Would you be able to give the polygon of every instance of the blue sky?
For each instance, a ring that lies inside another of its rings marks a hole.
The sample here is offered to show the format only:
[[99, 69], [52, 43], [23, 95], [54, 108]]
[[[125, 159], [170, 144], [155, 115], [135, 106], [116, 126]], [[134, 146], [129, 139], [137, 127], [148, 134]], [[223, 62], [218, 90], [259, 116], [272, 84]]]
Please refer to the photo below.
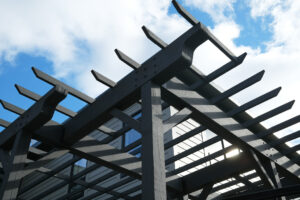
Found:
[[[45, 94], [51, 86], [36, 78], [30, 67], [34, 66], [68, 84], [95, 97], [107, 88], [95, 81], [90, 72], [92, 68], [117, 81], [132, 70], [119, 61], [112, 50], [118, 48], [141, 63], [156, 52], [158, 48], [149, 42], [143, 34], [140, 27], [144, 24], [169, 43], [190, 27], [188, 23], [178, 15], [168, 0], [130, 0], [126, 1], [118, 0], [110, 1], [105, 4], [93, 0], [87, 1], [43, 1], [28, 1], [24, 2], [0, 0], [0, 85], [0, 98], [25, 109], [33, 102], [18, 94], [13, 84], [18, 84], [41, 95]], [[181, 0], [180, 3], [200, 21], [211, 29], [214, 34], [237, 55], [246, 51], [248, 55], [243, 65], [215, 82], [225, 89], [263, 69], [267, 70], [266, 75], [260, 84], [234, 97], [235, 102], [242, 103], [279, 86], [283, 86], [280, 96], [262, 107], [255, 108], [250, 111], [254, 116], [293, 99], [300, 102], [300, 94], [295, 92], [298, 88], [299, 83], [300, 45], [300, 26], [299, 22], [300, 4], [295, 1], [245, 0], [247, 1], [231, 0], [225, 1]], [[196, 50], [194, 64], [205, 73], [212, 71], [227, 61], [215, 48], [208, 44]], [[271, 126], [283, 120], [298, 114], [300, 110], [297, 101], [294, 109], [268, 122], [265, 126]], [[76, 111], [86, 104], [69, 96], [62, 104]], [[17, 116], [0, 108], [0, 118], [10, 121], [14, 120]], [[55, 120], [62, 122], [66, 117], [60, 114], [55, 114]], [[293, 131], [300, 128], [298, 124], [288, 130]]]

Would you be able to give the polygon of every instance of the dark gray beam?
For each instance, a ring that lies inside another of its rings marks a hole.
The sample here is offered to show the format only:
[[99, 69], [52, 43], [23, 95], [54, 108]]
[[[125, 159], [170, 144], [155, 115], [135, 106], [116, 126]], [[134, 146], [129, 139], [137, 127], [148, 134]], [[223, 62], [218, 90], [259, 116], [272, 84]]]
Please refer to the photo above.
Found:
[[18, 115], [23, 114], [23, 113], [25, 110], [18, 107], [10, 103], [0, 99], [0, 102], [3, 108], [12, 112]]
[[190, 116], [192, 112], [189, 109], [185, 108], [184, 108], [173, 115], [167, 119], [163, 121], [163, 133], [165, 133], [178, 124], [188, 119]]
[[97, 81], [101, 82], [102, 83], [110, 88], [114, 87], [116, 84], [115, 82], [110, 79], [106, 77], [94, 70], [91, 70], [91, 72]]
[[119, 59], [123, 62], [129, 66], [133, 69], [135, 70], [139, 68], [140, 66], [141, 65], [126, 55], [121, 51], [117, 49], [115, 49], [115, 52]]
[[182, 135], [176, 138], [169, 141], [170, 142], [165, 143], [165, 149], [171, 148], [173, 146], [180, 143], [180, 142], [184, 142], [183, 141], [198, 134], [201, 132], [205, 131], [207, 128], [203, 126], [200, 126], [190, 131], [185, 133]]
[[195, 161], [185, 165], [181, 167], [179, 167], [172, 171], [167, 172], [167, 177], [171, 177], [172, 175], [176, 175], [180, 173], [188, 170], [198, 166], [204, 163], [212, 160], [229, 152], [237, 148], [233, 146], [230, 146], [215, 152], [206, 156]]
[[[59, 174], [55, 174], [54, 177], [65, 181], [61, 183], [68, 182], [66, 183], [72, 182], [79, 185], [83, 186], [86, 189], [90, 188], [99, 192], [100, 193], [106, 193], [115, 196], [120, 196], [120, 193], [115, 191], [113, 191], [109, 188], [111, 187], [103, 187], [96, 184], [91, 184], [79, 179], [72, 179], [68, 176], [58, 173]], [[45, 192], [41, 193], [30, 200], [39, 200], [46, 196], [46, 195], [56, 191], [58, 189], [64, 186], [62, 185], [64, 184], [59, 183], [61, 184], [58, 184], [59, 187], [51, 188], [51, 190], [46, 190]], [[37, 172], [48, 175], [51, 174], [51, 170], [50, 170], [46, 168], [41, 168], [43, 169], [39, 169]], [[125, 196], [122, 198], [127, 199], [133, 199], [128, 196]]]
[[57, 86], [50, 90], [46, 95], [33, 105], [25, 112], [21, 109], [11, 104], [5, 104], [11, 109], [23, 114], [13, 122], [1, 133], [0, 137], [1, 145], [5, 145], [14, 138], [13, 145], [6, 169], [2, 184], [0, 193], [0, 197], [4, 199], [15, 199], [18, 193], [19, 184], [24, 174], [23, 168], [25, 164], [32, 134], [35, 130], [39, 128], [44, 124], [51, 119], [56, 107], [59, 102], [65, 98], [67, 94], [65, 89], [59, 86]]
[[[167, 119], [163, 121], [164, 126], [163, 129], [163, 133], [165, 133], [175, 126], [189, 117], [191, 113], [189, 110], [184, 108], [176, 113], [176, 114]], [[179, 137], [164, 144], [164, 148], [167, 149], [174, 145], [179, 143], [188, 138], [193, 136], [194, 135], [199, 133], [202, 129], [196, 128], [197, 129], [192, 132], [189, 132]], [[140, 145], [141, 145], [141, 139], [139, 139], [134, 142], [130, 144], [124, 148], [124, 151], [128, 151]]]
[[[173, 180], [171, 178], [167, 183], [171, 185], [175, 183], [178, 184], [178, 182], [182, 183], [183, 189], [182, 187], [181, 193], [175, 194], [170, 194], [172, 198], [189, 194], [199, 190], [207, 185], [221, 181], [225, 180], [240, 173], [244, 173], [254, 168], [253, 162], [243, 153], [236, 156], [226, 159], [204, 168], [182, 177], [179, 179], [177, 178]], [[234, 185], [238, 183], [236, 180], [235, 182], [229, 183], [227, 187]], [[246, 177], [252, 178], [257, 175], [252, 174]], [[137, 195], [135, 199], [139, 199], [141, 195]], [[216, 191], [214, 187], [211, 191]], [[224, 184], [224, 187], [219, 188], [221, 189], [225, 187], [226, 184]], [[129, 194], [126, 191], [125, 194]]]
[[[88, 182], [88, 185], [96, 185], [114, 176], [118, 174], [118, 173], [114, 171], [109, 171], [111, 172], [108, 172], [102, 176], [98, 178], [95, 179], [95, 180]], [[77, 194], [78, 193], [82, 192], [87, 188], [80, 188], [82, 189], [74, 190], [71, 192], [63, 196], [56, 200], [64, 200], [70, 198], [72, 196]], [[104, 194], [102, 193], [106, 191], [99, 192], [101, 191], [97, 192], [97, 193], [102, 194]], [[82, 176], [82, 175], [79, 176], [75, 175], [77, 176], [76, 179]]]
[[167, 198], [166, 186], [164, 149], [164, 145], [162, 115], [162, 106], [160, 86], [157, 85], [151, 82], [147, 82], [141, 89], [142, 109], [142, 118], [141, 122], [142, 128], [142, 191], [142, 199], [144, 200], [148, 199], [159, 200], [166, 200]]
[[[24, 96], [34, 101], [38, 101], [41, 97], [41, 96], [21, 86], [17, 85], [15, 85], [16, 88], [19, 93]], [[76, 115], [77, 115], [77, 112], [75, 112], [67, 108], [60, 105], [57, 105], [56, 110], [61, 113], [66, 115], [72, 118]], [[109, 128], [103, 125], [101, 127], [97, 128], [100, 131], [108, 135], [113, 136], [111, 135], [116, 135], [117, 133]], [[12, 105], [12, 106], [7, 107], [7, 105], [5, 108], [17, 114], [22, 114], [22, 110], [24, 113], [24, 110]], [[5, 106], [7, 103], [6, 101]]]
[[4, 130], [2, 132], [0, 135], [0, 146], [2, 146], [8, 142], [13, 139], [13, 138], [16, 134], [18, 130], [26, 129], [27, 130], [35, 130], [42, 126], [45, 123], [51, 119], [53, 114], [55, 110], [56, 105], [65, 98], [67, 94], [66, 90], [63, 87], [57, 86], [52, 89], [45, 95], [36, 103], [30, 107], [27, 111], [23, 113], [23, 115], [18, 118], [13, 122]]
[[[228, 197], [239, 194], [246, 193], [251, 193], [252, 191], [253, 190], [248, 190], [250, 189], [246, 186], [242, 186], [234, 189], [232, 189], [226, 192], [219, 195], [215, 193], [213, 193], [213, 191], [215, 191], [226, 188], [230, 187], [238, 183], [237, 181], [230, 181], [231, 184], [227, 183], [221, 185], [215, 188], [214, 189], [213, 187], [212, 193], [213, 194], [210, 199], [215, 200], [223, 199], [223, 197]], [[261, 180], [257, 180], [259, 181], [253, 182], [257, 185], [257, 189], [256, 191], [264, 189], [263, 188], [263, 184]], [[253, 177], [253, 173], [246, 177], [248, 178]], [[216, 189], [218, 190], [215, 190]]]
[[225, 197], [221, 199], [228, 200], [239, 200], [241, 199], [246, 200], [260, 200], [271, 199], [277, 197], [287, 196], [296, 195], [300, 195], [300, 185], [290, 185], [292, 186], [287, 186], [280, 188], [265, 190], [254, 192], [250, 194], [246, 194], [236, 195], [232, 197]]
[[205, 79], [200, 79], [192, 84], [190, 87], [190, 88], [194, 90], [198, 90], [199, 89], [205, 85], [221, 76], [226, 73], [232, 69], [236, 67], [243, 62], [247, 54], [248, 53], [244, 53], [237, 57], [237, 61], [232, 61], [232, 60], [225, 64], [209, 74], [205, 77], [203, 78]]
[[177, 79], [174, 78], [169, 84], [170, 89], [166, 88], [163, 89], [165, 94], [164, 98], [167, 102], [169, 98], [175, 98], [177, 102], [189, 108], [196, 115], [195, 120], [201, 124], [205, 124], [210, 130], [219, 135], [231, 143], [239, 145], [244, 150], [250, 149], [254, 149], [259, 152], [266, 157], [272, 160], [273, 159], [272, 155], [279, 154], [278, 159], [273, 160], [284, 169], [288, 170], [292, 174], [299, 177], [300, 173], [299, 166], [291, 161], [286, 157], [284, 156], [260, 139], [254, 134], [248, 130], [242, 127], [238, 122], [233, 119], [229, 117], [222, 111], [218, 108], [207, 101], [204, 97], [199, 94], [195, 92], [190, 90], [186, 85]]
[[[54, 135], [53, 132], [58, 133], [62, 130], [60, 126], [56, 123], [52, 121], [49, 121], [52, 123], [47, 123], [43, 128], [35, 133], [34, 134], [35, 139], [39, 139], [44, 142], [54, 144], [52, 145], [60, 145], [64, 147], [62, 144], [57, 144], [55, 140], [51, 141], [51, 138], [44, 136]], [[62, 150], [58, 150], [54, 152], [33, 163], [32, 162], [29, 166], [25, 171], [27, 172], [22, 175], [25, 176], [32, 172], [48, 162], [65, 154], [68, 151]], [[67, 147], [73, 153], [78, 155], [78, 154], [87, 159], [92, 159], [94, 162], [103, 164], [104, 166], [108, 166], [116, 168], [119, 172], [121, 169], [125, 174], [126, 172], [130, 174], [131, 172], [127, 170], [127, 171], [122, 170], [123, 168], [119, 168], [113, 164], [111, 165], [105, 161], [101, 160], [101, 158], [93, 157], [94, 154], [89, 155], [86, 153], [79, 150], [75, 148], [75, 149], [71, 147]], [[22, 109], [7, 102], [4, 102], [5, 108], [6, 108], [18, 114], [23, 114], [25, 111]], [[51, 128], [46, 133], [42, 134], [43, 130], [47, 129], [49, 127]], [[82, 142], [77, 144], [77, 145], [82, 146], [84, 146], [84, 141], [80, 141]], [[75, 162], [75, 161], [79, 160], [78, 157], [77, 159], [73, 159], [73, 161], [69, 163], [71, 164]], [[97, 144], [95, 145], [99, 144], [99, 142], [95, 140]], [[136, 174], [132, 175], [136, 176], [141, 177]], [[58, 138], [54, 136], [53, 138], [58, 139]], [[89, 144], [85, 144], [88, 145], [92, 145], [90, 142]], [[42, 180], [40, 179], [39, 179], [40, 182]], [[58, 168], [61, 169], [63, 168]]]
[[243, 123], [241, 124], [246, 128], [256, 124], [260, 122], [264, 121], [277, 115], [281, 113], [290, 109], [293, 105], [295, 101], [293, 101], [295, 100], [291, 101], [275, 108], [254, 118]]
[[110, 111], [110, 114], [119, 119], [128, 125], [132, 128], [141, 133], [141, 127], [140, 122], [134, 119], [133, 118], [122, 111], [116, 108], [115, 108]]
[[[243, 62], [247, 54], [248, 53], [244, 53], [242, 54], [235, 59], [237, 60], [232, 60], [227, 63], [216, 70], [212, 72], [203, 79], [201, 79], [191, 85], [190, 88], [193, 90], [199, 89], [200, 88], [219, 77], [237, 66]], [[142, 28], [147, 38], [161, 48], [165, 48], [168, 44], [166, 43], [160, 38], [147, 28], [148, 27], [143, 26]], [[192, 69], [196, 69], [197, 68], [192, 65], [191, 67]]]
[[244, 177], [239, 176], [241, 175], [237, 175], [233, 177], [238, 181], [242, 183], [246, 186], [251, 189], [253, 189], [257, 188], [257, 186], [246, 178]]
[[233, 116], [247, 110], [256, 106], [268, 100], [277, 96], [281, 89], [281, 87], [279, 87], [269, 92], [254, 99], [232, 110], [228, 112], [227, 113], [228, 116]]
[[5, 128], [9, 126], [10, 122], [6, 121], [7, 120], [0, 119], [0, 126]]
[[[58, 173], [64, 169], [68, 167], [80, 159], [79, 157], [75, 157], [75, 158], [68, 160], [66, 160], [53, 168], [51, 172], [50, 174], [50, 172], [46, 175], [40, 176], [34, 181], [27, 185], [24, 185], [19, 192], [19, 194], [22, 194], [44, 181]], [[69, 152], [66, 150], [57, 150], [57, 151], [50, 153], [39, 160], [31, 163], [25, 168], [25, 172], [27, 172], [23, 174], [24, 176], [29, 174], [33, 172], [34, 171], [42, 170], [44, 165], [45, 165], [53, 160], [54, 160]]]
[[[118, 199], [122, 194], [122, 193], [117, 192], [113, 191], [114, 189], [123, 186], [121, 185], [126, 185], [128, 183], [132, 182], [133, 180], [132, 178], [128, 177], [126, 178], [125, 178], [121, 180], [116, 183], [109, 186], [110, 187], [105, 188], [105, 191], [101, 192], [97, 192], [86, 196], [81, 200], [89, 200], [97, 197], [103, 194], [104, 193], [113, 192], [115, 193], [114, 198]], [[122, 198], [127, 199], [133, 199], [132, 197], [125, 195], [123, 196], [122, 197]]]
[[36, 77], [54, 86], [59, 85], [65, 88], [68, 92], [69, 93], [85, 102], [90, 103], [91, 103], [95, 100], [94, 99], [79, 91], [73, 88], [58, 80], [41, 71], [36, 68], [32, 67], [32, 69]]
[[201, 26], [196, 25], [174, 41], [165, 49], [160, 51], [145, 62], [136, 70], [132, 72], [118, 82], [118, 84], [98, 97], [96, 101], [84, 108], [71, 120], [64, 124], [65, 130], [65, 142], [71, 144], [77, 141], [108, 120], [107, 114], [109, 110], [121, 103], [124, 105], [132, 95], [137, 96], [139, 92], [139, 88], [148, 81], [152, 80], [158, 84], [163, 84], [182, 70], [189, 67], [192, 62], [192, 54], [196, 47], [203, 43], [207, 39], [205, 35], [203, 35], [203, 31]]
[[[234, 157], [225, 159], [226, 160], [221, 161], [192, 173], [182, 177], [181, 180], [183, 184], [183, 195], [191, 193], [200, 189], [204, 187], [209, 184], [218, 182], [224, 180], [225, 180], [233, 176], [250, 170], [253, 169], [254, 165], [252, 161], [243, 153], [240, 153], [240, 154]], [[174, 180], [177, 181], [179, 180]]]
[[193, 26], [199, 23], [199, 21], [193, 17], [190, 13], [185, 10], [177, 1], [173, 0], [172, 1], [172, 2], [178, 13], [183, 17]]
[[292, 154], [290, 153], [294, 153], [299, 150], [300, 150], [300, 144], [298, 144], [294, 146], [282, 151], [282, 154], [287, 155]]
[[[251, 189], [250, 191], [248, 187], [244, 185], [234, 189], [228, 188], [229, 187], [233, 186], [239, 182], [235, 181], [231, 181], [231, 182], [223, 184], [217, 187], [212, 189], [211, 196], [208, 198], [211, 200], [219, 200], [224, 198], [222, 197], [227, 197], [243, 193], [251, 193], [252, 191]], [[215, 189], [223, 189], [225, 188], [232, 189], [228, 191], [219, 195], [216, 193], [214, 193]], [[253, 191], [257, 191], [263, 189], [262, 185], [263, 185], [262, 181], [260, 180], [259, 180], [254, 183], [257, 185], [257, 189]], [[247, 178], [252, 176], [252, 174], [247, 177]]]
[[216, 136], [212, 138], [195, 146], [184, 151], [166, 160], [166, 165], [167, 165], [180, 159], [190, 155], [207, 147], [220, 141], [221, 139], [220, 137]]
[[281, 138], [279, 138], [276, 140], [271, 141], [269, 144], [272, 146], [277, 146], [286, 142], [300, 137], [300, 131], [295, 131], [297, 132], [292, 133]]
[[265, 131], [258, 133], [257, 132], [257, 136], [261, 137], [262, 138], [263, 138], [269, 135], [286, 128], [295, 124], [299, 122], [300, 122], [300, 115], [296, 116], [292, 118], [278, 124], [270, 128]]
[[158, 46], [163, 49], [167, 47], [169, 45], [166, 43], [158, 37], [151, 31], [145, 26], [142, 26], [142, 29], [148, 39], [154, 43]]
[[[19, 85], [15, 84], [15, 86], [16, 88], [19, 93], [20, 94], [34, 101], [38, 101], [41, 97], [42, 98], [41, 96], [23, 87]], [[77, 113], [65, 107], [58, 105], [56, 108], [56, 110], [63, 114], [64, 114], [70, 117], [74, 117]]]
[[217, 96], [209, 100], [213, 104], [217, 104], [229, 97], [233, 95], [258, 82], [261, 80], [264, 74], [264, 70], [254, 75], [238, 84], [229, 89]]

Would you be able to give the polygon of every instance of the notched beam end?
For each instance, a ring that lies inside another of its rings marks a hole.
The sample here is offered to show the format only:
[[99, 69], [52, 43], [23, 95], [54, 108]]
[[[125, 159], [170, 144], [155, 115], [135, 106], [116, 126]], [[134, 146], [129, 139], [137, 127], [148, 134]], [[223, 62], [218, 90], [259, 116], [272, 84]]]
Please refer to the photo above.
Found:
[[158, 46], [163, 49], [164, 48], [168, 46], [168, 44], [166, 43], [157, 36], [145, 26], [142, 26], [142, 29], [148, 39], [154, 43]]
[[[42, 75], [43, 72], [33, 66], [31, 68], [34, 74], [37, 78], [41, 79]], [[52, 85], [54, 84], [48, 83]]]
[[38, 95], [37, 94], [32, 92], [21, 86], [17, 84], [15, 84], [15, 87], [20, 95], [22, 95], [34, 101], [37, 101], [42, 97]]
[[179, 14], [187, 20], [191, 25], [195, 25], [199, 23], [200, 22], [196, 19], [185, 9], [175, 0], [172, 0], [172, 3], [175, 8]]
[[1, 99], [0, 98], [0, 103], [3, 107], [3, 108], [16, 114], [19, 115], [23, 114], [23, 113], [26, 111], [16, 106]]
[[10, 122], [7, 121], [0, 118], [0, 126], [5, 128], [9, 126]]
[[94, 70], [91, 70], [92, 75], [93, 75], [96, 80], [111, 88], [115, 86], [116, 84], [115, 82], [106, 77]]
[[240, 64], [243, 62], [247, 55], [247, 52], [244, 52], [242, 55], [238, 56], [236, 61], [239, 65]]
[[139, 68], [140, 66], [140, 64], [135, 61], [128, 56], [126, 55], [121, 51], [117, 49], [114, 50], [119, 59], [123, 62], [128, 65], [133, 69], [135, 70]]

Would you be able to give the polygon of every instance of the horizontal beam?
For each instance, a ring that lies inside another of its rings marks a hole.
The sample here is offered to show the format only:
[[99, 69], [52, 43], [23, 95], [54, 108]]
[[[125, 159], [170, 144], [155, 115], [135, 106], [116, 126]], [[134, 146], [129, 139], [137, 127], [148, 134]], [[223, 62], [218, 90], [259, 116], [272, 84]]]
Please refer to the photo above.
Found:
[[183, 194], [188, 194], [198, 190], [206, 186], [206, 185], [227, 179], [233, 176], [250, 170], [254, 168], [253, 162], [246, 156], [245, 157], [244, 153], [240, 153], [240, 154], [234, 157], [225, 159], [226, 160], [221, 161], [192, 173], [182, 177], [181, 180], [183, 184], [184, 188], [183, 189]]
[[176, 175], [180, 173], [184, 172], [200, 165], [213, 160], [219, 157], [224, 155], [237, 148], [234, 146], [230, 146], [225, 148], [208, 155], [195, 161], [180, 167], [179, 167], [172, 171], [167, 172], [167, 177], [171, 177], [172, 175]]
[[139, 92], [139, 88], [148, 81], [152, 80], [157, 84], [163, 84], [182, 70], [189, 67], [192, 62], [192, 54], [196, 47], [203, 43], [207, 39], [203, 32], [201, 25], [196, 25], [182, 35], [164, 49], [160, 51], [146, 61], [136, 70], [132, 72], [122, 79], [118, 83], [115, 87], [110, 89], [98, 97], [95, 102], [84, 108], [71, 120], [64, 124], [65, 132], [64, 141], [67, 143], [72, 144], [85, 136], [102, 124], [109, 120], [107, 116], [108, 112], [119, 104], [125, 102], [131, 95], [136, 96]]

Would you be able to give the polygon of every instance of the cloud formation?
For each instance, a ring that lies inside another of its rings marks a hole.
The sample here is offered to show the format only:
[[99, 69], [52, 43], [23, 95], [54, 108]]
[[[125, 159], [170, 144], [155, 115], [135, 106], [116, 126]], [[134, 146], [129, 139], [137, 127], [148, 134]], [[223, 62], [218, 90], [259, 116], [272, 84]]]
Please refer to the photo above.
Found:
[[[104, 87], [94, 81], [90, 73], [90, 69], [92, 68], [117, 81], [129, 72], [131, 69], [120, 62], [115, 55], [114, 48], [119, 48], [140, 62], [151, 56], [158, 48], [146, 39], [141, 29], [141, 25], [146, 25], [158, 33], [169, 41], [177, 37], [188, 27], [186, 22], [178, 16], [174, 15], [168, 15], [168, 9], [170, 2], [167, 0], [147, 0], [143, 1], [135, 0], [124, 1], [120, 0], [106, 1], [104, 4], [102, 1], [92, 0], [87, 1], [69, 0], [62, 2], [57, 0], [51, 1], [42, 1], [30, 0], [26, 2], [12, 1], [0, 1], [0, 11], [1, 15], [0, 22], [0, 58], [9, 61], [13, 61], [16, 55], [21, 52], [32, 55], [45, 57], [53, 63], [56, 77], [65, 79], [77, 83], [76, 87], [79, 87], [95, 97]], [[97, 87], [91, 86], [97, 84]]]

